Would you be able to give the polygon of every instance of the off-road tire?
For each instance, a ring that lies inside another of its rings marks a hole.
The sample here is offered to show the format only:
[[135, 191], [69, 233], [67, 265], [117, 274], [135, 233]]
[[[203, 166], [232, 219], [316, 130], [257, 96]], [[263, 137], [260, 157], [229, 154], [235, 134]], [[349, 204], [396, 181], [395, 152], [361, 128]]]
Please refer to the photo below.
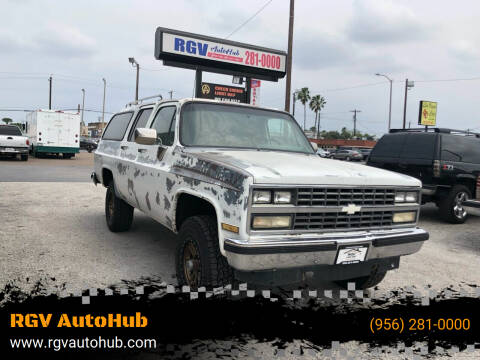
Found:
[[346, 280], [336, 281], [338, 285], [345, 289], [348, 289], [348, 283], [355, 283], [355, 289], [359, 290], [366, 289], [373, 287], [379, 284], [383, 280], [386, 275], [386, 271], [383, 272], [375, 271], [370, 274], [371, 275], [350, 279]]
[[21, 155], [21, 160], [24, 161], [28, 161], [28, 155]]
[[457, 202], [463, 193], [466, 197], [464, 200], [472, 197], [470, 189], [464, 185], [455, 185], [450, 191], [447, 196], [439, 201], [439, 208], [440, 216], [443, 220], [453, 224], [461, 224], [465, 222], [468, 216], [465, 210], [461, 207], [459, 207], [463, 210], [456, 208], [458, 206]]
[[[211, 287], [218, 287], [233, 284], [234, 278], [233, 270], [229, 265], [226, 258], [220, 252], [216, 219], [213, 216], [203, 215], [191, 217], [185, 220], [182, 225], [178, 236], [179, 238], [175, 256], [176, 264], [177, 279], [180, 286], [187, 285], [193, 288], [197, 288], [202, 286]], [[198, 255], [198, 260], [195, 260], [195, 269], [196, 277], [188, 276], [187, 262], [185, 255], [191, 245], [196, 250]]]
[[131, 226], [133, 220], [133, 216], [134, 208], [121, 199], [116, 196], [115, 192], [114, 183], [113, 179], [109, 184], [107, 188], [105, 202], [105, 208], [106, 220], [108, 228], [113, 232], [121, 232], [129, 230]]

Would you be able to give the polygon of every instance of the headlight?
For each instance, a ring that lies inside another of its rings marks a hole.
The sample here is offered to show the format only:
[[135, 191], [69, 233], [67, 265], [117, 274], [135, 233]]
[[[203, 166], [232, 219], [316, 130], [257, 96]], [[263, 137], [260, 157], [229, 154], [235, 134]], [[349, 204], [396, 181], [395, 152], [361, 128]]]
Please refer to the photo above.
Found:
[[416, 212], [412, 211], [414, 212], [400, 212], [394, 213], [393, 218], [393, 223], [406, 223], [415, 222], [416, 218]]
[[265, 229], [286, 228], [291, 228], [291, 216], [253, 216], [252, 229]]
[[275, 191], [274, 194], [274, 203], [279, 204], [287, 204], [291, 203], [291, 197], [292, 199], [291, 192], [287, 191]]
[[405, 202], [405, 193], [403, 192], [397, 192], [395, 195], [395, 202]]
[[418, 201], [418, 194], [420, 194], [416, 191], [409, 191], [405, 192], [401, 191], [397, 191], [395, 195], [395, 202], [398, 203], [417, 203]]
[[267, 191], [255, 190], [253, 193], [253, 203], [256, 204], [264, 204], [271, 203], [271, 191]]
[[406, 192], [405, 198], [405, 202], [418, 202], [418, 192]]

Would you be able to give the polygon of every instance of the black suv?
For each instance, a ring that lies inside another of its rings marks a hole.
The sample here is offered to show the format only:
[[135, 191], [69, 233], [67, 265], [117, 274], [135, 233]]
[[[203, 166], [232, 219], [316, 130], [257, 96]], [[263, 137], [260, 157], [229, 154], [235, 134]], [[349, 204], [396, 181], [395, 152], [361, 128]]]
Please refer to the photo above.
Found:
[[406, 129], [392, 130], [381, 138], [370, 154], [367, 165], [373, 166], [398, 172], [415, 177], [421, 180], [423, 184], [422, 193], [422, 203], [435, 202], [439, 209], [441, 218], [452, 223], [464, 223], [467, 217], [467, 213], [462, 203], [469, 198], [475, 198], [480, 199], [480, 134], [456, 130], [436, 128], [422, 129]]

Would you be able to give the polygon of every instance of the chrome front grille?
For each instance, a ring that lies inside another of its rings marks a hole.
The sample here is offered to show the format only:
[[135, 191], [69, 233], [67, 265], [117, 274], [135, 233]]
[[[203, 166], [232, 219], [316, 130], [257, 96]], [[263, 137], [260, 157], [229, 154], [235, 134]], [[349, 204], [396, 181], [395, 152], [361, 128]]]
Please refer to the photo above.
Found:
[[352, 215], [349, 215], [343, 212], [326, 212], [304, 213], [298, 213], [294, 214], [293, 230], [311, 230], [334, 229], [351, 229], [377, 227], [385, 227], [393, 225], [392, 224], [393, 211], [362, 211]]
[[395, 197], [395, 189], [377, 188], [299, 188], [297, 195], [297, 206], [345, 206], [350, 204], [354, 204], [358, 206], [371, 206], [394, 205]]

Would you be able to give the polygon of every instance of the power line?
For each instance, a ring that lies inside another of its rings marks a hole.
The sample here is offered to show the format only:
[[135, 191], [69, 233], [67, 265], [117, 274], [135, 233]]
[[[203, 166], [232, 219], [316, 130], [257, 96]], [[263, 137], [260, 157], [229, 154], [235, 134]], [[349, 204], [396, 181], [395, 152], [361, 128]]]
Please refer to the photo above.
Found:
[[274, 0], [269, 0], [254, 14], [238, 27], [227, 36], [224, 38], [227, 39], [232, 36], [232, 35], [238, 31], [255, 17], [265, 8]]

